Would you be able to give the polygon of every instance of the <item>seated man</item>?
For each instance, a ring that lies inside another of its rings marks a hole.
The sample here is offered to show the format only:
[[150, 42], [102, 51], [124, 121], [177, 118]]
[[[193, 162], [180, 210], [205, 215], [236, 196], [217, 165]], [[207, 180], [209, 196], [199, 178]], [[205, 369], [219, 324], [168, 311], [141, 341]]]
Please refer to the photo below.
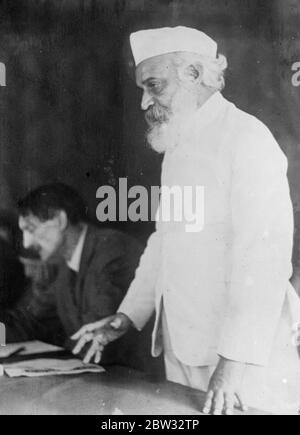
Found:
[[[127, 235], [112, 229], [97, 228], [86, 223], [86, 207], [79, 195], [69, 187], [60, 183], [41, 187], [31, 193], [19, 203], [19, 226], [23, 233], [23, 243], [25, 248], [35, 249], [43, 262], [59, 262], [58, 276], [54, 284], [45, 290], [32, 295], [30, 303], [2, 313], [0, 320], [6, 325], [7, 341], [12, 342], [37, 339], [61, 345], [70, 348], [68, 338], [83, 325], [115, 313], [133, 278], [141, 253], [141, 248], [137, 242]], [[129, 340], [119, 342], [108, 350], [104, 364], [116, 363], [125, 364], [139, 368], [144, 364], [143, 356], [138, 360], [138, 341], [145, 337], [138, 338], [134, 331]]]

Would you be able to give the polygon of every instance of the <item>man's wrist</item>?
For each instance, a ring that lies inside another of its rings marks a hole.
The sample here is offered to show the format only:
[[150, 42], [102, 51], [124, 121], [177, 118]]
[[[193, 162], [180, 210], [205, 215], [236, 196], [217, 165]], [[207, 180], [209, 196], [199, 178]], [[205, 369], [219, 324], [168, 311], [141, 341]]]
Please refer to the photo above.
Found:
[[220, 358], [218, 366], [221, 368], [229, 368], [236, 371], [240, 371], [242, 374], [246, 368], [248, 364], [245, 362], [236, 361], [228, 359], [220, 355], [219, 356]]
[[119, 312], [118, 310], [117, 315], [121, 315], [124, 319], [128, 326], [128, 328], [132, 327], [135, 328], [136, 328], [136, 327], [134, 323], [130, 317], [125, 313], [120, 311]]
[[139, 324], [138, 319], [136, 319], [132, 312], [132, 315], [123, 310], [121, 305], [121, 309], [117, 311], [117, 314], [121, 314], [125, 316], [129, 319], [131, 326], [138, 331], [140, 331], [144, 328], [142, 327], [140, 327]]

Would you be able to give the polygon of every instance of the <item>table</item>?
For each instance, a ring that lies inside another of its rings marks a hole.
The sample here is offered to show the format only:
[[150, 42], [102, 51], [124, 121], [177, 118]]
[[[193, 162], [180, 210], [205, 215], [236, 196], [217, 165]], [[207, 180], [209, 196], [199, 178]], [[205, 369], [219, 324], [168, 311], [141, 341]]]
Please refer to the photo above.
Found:
[[[95, 374], [88, 374], [73, 376], [55, 376], [40, 378], [11, 378], [4, 377], [0, 378], [0, 415], [102, 415], [106, 414], [113, 415], [123, 414], [152, 415], [200, 415], [199, 411], [203, 407], [204, 393], [179, 385], [168, 382], [155, 382], [143, 374], [124, 367], [110, 367], [105, 373]], [[262, 412], [250, 411], [245, 415], [262, 415]]]

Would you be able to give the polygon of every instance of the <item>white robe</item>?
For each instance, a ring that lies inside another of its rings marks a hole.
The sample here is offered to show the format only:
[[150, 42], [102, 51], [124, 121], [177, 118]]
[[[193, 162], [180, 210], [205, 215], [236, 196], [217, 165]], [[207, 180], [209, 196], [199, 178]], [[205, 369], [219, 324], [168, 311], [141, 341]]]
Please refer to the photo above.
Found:
[[[157, 222], [156, 232], [151, 236], [133, 282], [119, 310], [130, 317], [138, 329], [142, 329], [155, 309], [157, 314], [153, 338], [153, 356], [158, 355], [162, 351], [163, 345], [160, 314], [163, 301], [173, 352], [179, 362], [190, 367], [216, 366], [220, 356], [254, 366], [267, 367], [275, 363], [274, 349], [278, 349], [277, 338], [288, 345], [291, 341], [291, 329], [294, 323], [300, 320], [299, 301], [289, 283], [292, 272], [291, 260], [293, 239], [293, 215], [287, 176], [287, 160], [268, 128], [257, 119], [238, 109], [217, 92], [200, 108], [179, 137], [178, 147], [165, 153], [162, 170], [162, 186], [204, 186], [204, 229], [198, 233], [186, 232], [187, 221]], [[296, 347], [289, 351], [295, 367], [295, 361], [299, 364]], [[283, 317], [285, 334], [283, 338], [279, 330]]]

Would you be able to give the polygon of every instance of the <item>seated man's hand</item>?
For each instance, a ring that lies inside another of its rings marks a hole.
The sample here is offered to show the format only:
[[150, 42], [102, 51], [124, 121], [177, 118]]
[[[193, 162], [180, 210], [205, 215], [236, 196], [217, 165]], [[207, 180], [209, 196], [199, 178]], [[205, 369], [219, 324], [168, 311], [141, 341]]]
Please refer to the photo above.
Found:
[[99, 363], [101, 361], [102, 353], [106, 345], [120, 338], [129, 330], [132, 325], [131, 321], [125, 314], [117, 313], [116, 315], [108, 317], [98, 322], [97, 322], [83, 326], [78, 332], [71, 337], [71, 339], [78, 342], [73, 351], [73, 354], [79, 354], [80, 352], [87, 343], [91, 342], [91, 346], [84, 359], [84, 363], [89, 363], [94, 358], [95, 363]]
[[206, 397], [206, 401], [203, 410], [204, 414], [222, 415], [223, 411], [227, 415], [233, 415], [234, 408], [237, 404], [243, 411], [247, 410], [240, 393], [243, 376], [246, 368], [246, 364], [228, 360], [221, 358], [217, 367], [211, 379]]

